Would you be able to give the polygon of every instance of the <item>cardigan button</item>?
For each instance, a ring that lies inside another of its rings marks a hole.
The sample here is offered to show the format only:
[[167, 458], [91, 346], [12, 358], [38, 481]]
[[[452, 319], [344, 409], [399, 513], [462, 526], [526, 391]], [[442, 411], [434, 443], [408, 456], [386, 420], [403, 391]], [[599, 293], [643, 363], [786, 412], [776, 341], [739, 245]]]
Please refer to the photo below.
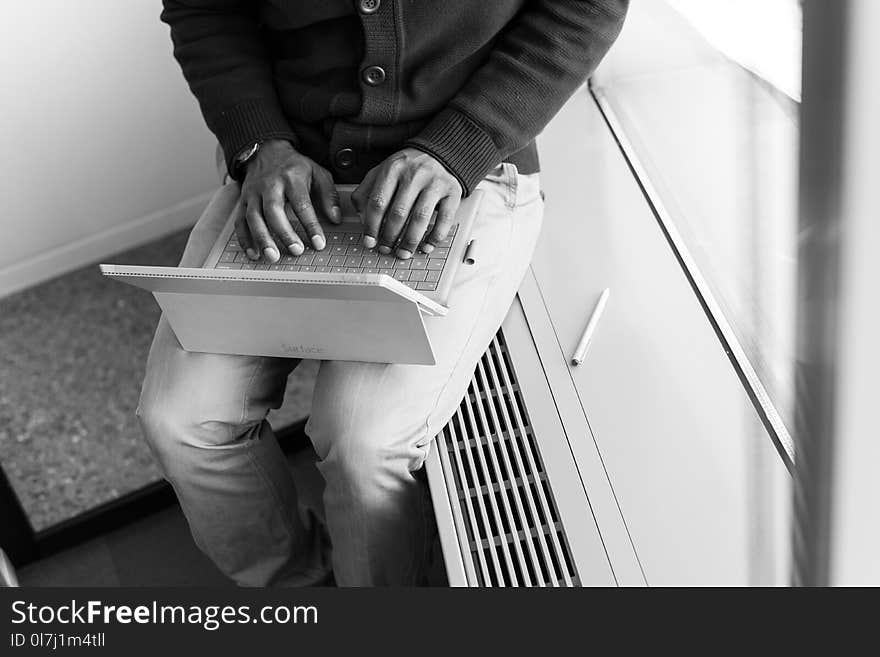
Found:
[[334, 157], [334, 161], [337, 168], [342, 169], [350, 169], [355, 163], [355, 152], [350, 148], [345, 148], [338, 150]]
[[374, 13], [379, 9], [381, 2], [380, 0], [359, 0], [359, 11], [364, 14], [368, 15]]
[[362, 78], [365, 83], [370, 86], [378, 86], [385, 82], [387, 76], [385, 70], [379, 66], [370, 66], [363, 70], [362, 74]]

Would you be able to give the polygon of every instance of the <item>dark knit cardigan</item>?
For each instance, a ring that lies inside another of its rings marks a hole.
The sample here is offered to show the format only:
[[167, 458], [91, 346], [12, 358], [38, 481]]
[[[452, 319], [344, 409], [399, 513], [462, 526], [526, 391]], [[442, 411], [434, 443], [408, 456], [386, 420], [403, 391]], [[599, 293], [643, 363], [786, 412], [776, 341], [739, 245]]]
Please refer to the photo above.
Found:
[[515, 163], [522, 174], [539, 170], [534, 138], [596, 67], [620, 31], [629, 0], [165, 0], [161, 19], [170, 26], [175, 53], [208, 125], [218, 139], [230, 164], [235, 156], [255, 142], [282, 137], [332, 172], [337, 182], [358, 182], [370, 168], [401, 147], [410, 146], [432, 154], [460, 180], [466, 194], [501, 161]]

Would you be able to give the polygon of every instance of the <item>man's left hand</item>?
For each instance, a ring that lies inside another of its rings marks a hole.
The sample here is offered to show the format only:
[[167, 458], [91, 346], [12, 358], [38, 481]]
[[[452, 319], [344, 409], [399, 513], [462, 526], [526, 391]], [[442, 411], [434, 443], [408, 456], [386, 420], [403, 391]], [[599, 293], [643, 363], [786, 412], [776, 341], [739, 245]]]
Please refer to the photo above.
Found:
[[[405, 148], [370, 170], [352, 195], [352, 201], [362, 218], [365, 230], [364, 245], [368, 248], [378, 247], [379, 253], [390, 254], [393, 250], [398, 258], [409, 259], [421, 243], [424, 253], [429, 253], [447, 236], [462, 198], [462, 187], [456, 178], [444, 168], [442, 164], [430, 155], [416, 149]], [[430, 234], [425, 234], [435, 210], [437, 217]]]

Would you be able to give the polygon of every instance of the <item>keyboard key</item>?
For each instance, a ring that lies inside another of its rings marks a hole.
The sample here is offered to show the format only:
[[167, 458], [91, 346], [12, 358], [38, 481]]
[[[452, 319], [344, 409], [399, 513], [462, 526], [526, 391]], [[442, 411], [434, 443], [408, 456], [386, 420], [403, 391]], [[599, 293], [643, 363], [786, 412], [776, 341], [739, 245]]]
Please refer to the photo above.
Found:
[[249, 262], [250, 260], [247, 256], [243, 251], [242, 251], [235, 253], [235, 262], [242, 263]]
[[451, 228], [447, 234], [446, 238], [440, 241], [435, 243], [435, 247], [443, 248], [444, 247], [450, 247], [457, 231], [457, 225]]
[[332, 268], [328, 266], [317, 266], [319, 267], [315, 267], [315, 272], [318, 273], [330, 273], [332, 272]]
[[303, 265], [312, 265], [314, 260], [316, 256], [314, 253], [305, 253], [293, 259], [294, 264]]
[[379, 258], [375, 257], [368, 256], [363, 258], [361, 266], [365, 268], [378, 268], [378, 259]]
[[429, 257], [436, 258], [448, 258], [450, 250], [448, 247], [440, 247], [433, 250]]
[[331, 256], [328, 264], [332, 267], [345, 267], [345, 260], [346, 260], [345, 256]]
[[228, 270], [233, 269], [238, 270], [236, 269], [241, 269], [241, 264], [239, 263], [221, 262], [214, 268], [219, 269], [226, 269]]
[[285, 264], [284, 266], [283, 264], [284, 271], [291, 272], [298, 271], [298, 266], [296, 265]]
[[347, 246], [344, 244], [338, 244], [340, 245], [335, 245], [330, 249], [330, 253], [335, 256], [340, 255], [344, 256], [347, 252]]
[[256, 269], [256, 265], [253, 261], [249, 261], [249, 262], [242, 263], [241, 268], [243, 270], [252, 270]]
[[330, 260], [330, 256], [326, 254], [322, 253], [314, 254], [313, 260], [311, 264], [315, 266], [327, 266]]
[[345, 273], [351, 273], [356, 274], [361, 272], [360, 268], [356, 267], [349, 267], [345, 268]]
[[302, 265], [304, 266], [300, 266], [300, 271], [304, 273], [314, 273], [315, 269], [315, 267], [310, 265]]
[[433, 282], [419, 282], [416, 289], [426, 291], [433, 291], [437, 289], [437, 283]]
[[428, 270], [442, 270], [445, 264], [445, 260], [440, 258], [430, 258], [428, 261]]
[[428, 271], [423, 269], [421, 270], [411, 270], [409, 281], [425, 281]]
[[378, 266], [381, 270], [381, 268], [392, 268], [396, 259], [392, 257], [386, 256], [381, 256], [378, 260]]
[[272, 271], [284, 271], [285, 265], [279, 264], [272, 264], [270, 265], [269, 266], [269, 270]]
[[363, 255], [364, 247], [360, 244], [352, 244], [347, 247], [347, 255], [352, 256]]
[[338, 274], [345, 273], [345, 269], [346, 268], [342, 267], [335, 266], [331, 268], [331, 273]]
[[362, 266], [362, 262], [363, 258], [359, 256], [349, 256], [345, 258], [345, 266], [351, 268], [358, 268]]
[[404, 260], [396, 259], [393, 264], [394, 269], [411, 269], [411, 260]]
[[379, 272], [381, 274], [392, 276], [394, 272], [395, 271], [391, 269], [381, 268], [380, 267]]
[[427, 272], [426, 281], [439, 281], [441, 273], [441, 271], [435, 270], [431, 270]]
[[406, 281], [409, 279], [410, 271], [403, 269], [395, 269], [393, 272], [393, 277], [400, 281]]
[[427, 269], [428, 261], [428, 257], [414, 257], [411, 261], [411, 269], [417, 269], [422, 270]]
[[221, 254], [218, 262], [225, 263], [230, 263], [234, 262], [237, 254], [236, 252], [226, 251]]
[[380, 270], [376, 268], [365, 268], [364, 270], [363, 268], [363, 273], [370, 274], [376, 274], [380, 273]]
[[264, 271], [269, 270], [270, 265], [267, 263], [257, 263], [255, 267], [256, 270]]
[[342, 243], [349, 245], [355, 244], [359, 243], [363, 236], [359, 233], [353, 233], [347, 232], [343, 234]]
[[411, 281], [405, 281], [404, 284], [413, 289], [418, 289], [415, 287], [419, 284], [418, 283]]
[[335, 232], [325, 232], [326, 241], [328, 245], [335, 245], [341, 243], [342, 239], [342, 234]]

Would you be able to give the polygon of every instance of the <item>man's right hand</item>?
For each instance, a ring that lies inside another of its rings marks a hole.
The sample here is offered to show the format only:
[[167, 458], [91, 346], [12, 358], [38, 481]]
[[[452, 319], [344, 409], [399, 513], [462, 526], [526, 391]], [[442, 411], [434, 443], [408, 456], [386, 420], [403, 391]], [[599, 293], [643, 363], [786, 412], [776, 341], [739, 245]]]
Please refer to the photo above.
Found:
[[256, 260], [261, 257], [270, 262], [277, 262], [284, 248], [292, 255], [302, 255], [304, 246], [294, 227], [300, 223], [315, 250], [323, 250], [327, 244], [312, 202], [313, 196], [321, 212], [333, 223], [340, 223], [342, 219], [338, 196], [330, 173], [307, 157], [297, 152], [289, 142], [284, 140], [271, 140], [263, 143], [254, 158], [246, 164], [246, 174], [242, 186], [241, 195], [235, 209], [235, 228], [239, 241], [249, 258]]

